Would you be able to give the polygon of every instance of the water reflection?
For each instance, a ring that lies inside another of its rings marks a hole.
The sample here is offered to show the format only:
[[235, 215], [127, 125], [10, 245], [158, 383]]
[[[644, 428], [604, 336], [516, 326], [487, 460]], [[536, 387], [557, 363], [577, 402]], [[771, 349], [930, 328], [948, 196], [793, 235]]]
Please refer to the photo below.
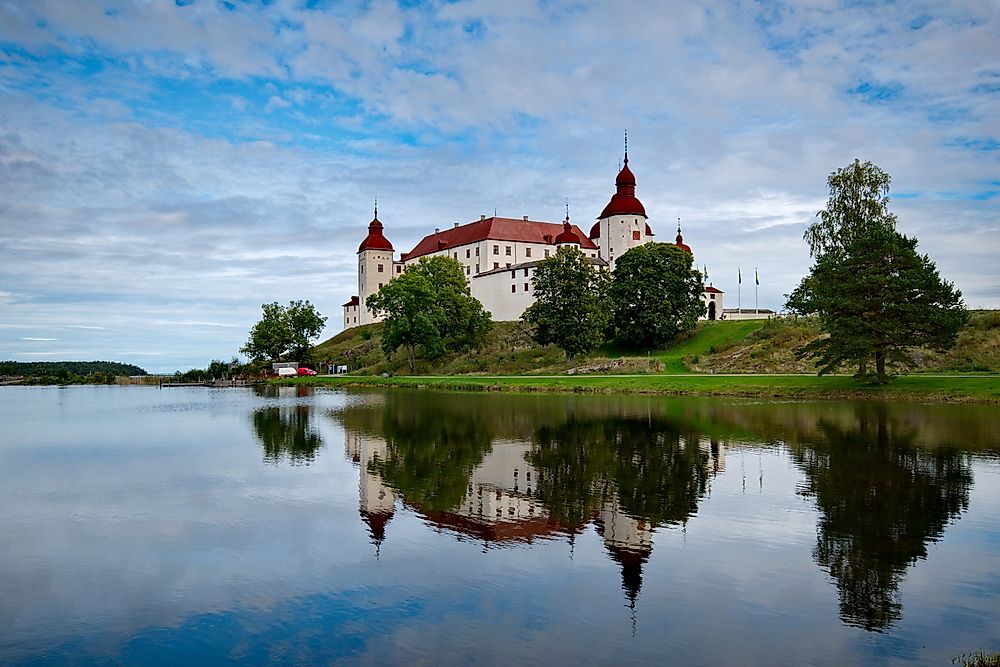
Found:
[[266, 407], [255, 410], [251, 417], [255, 434], [264, 448], [264, 461], [274, 464], [286, 459], [293, 465], [308, 465], [314, 461], [317, 452], [324, 444], [312, 421], [311, 408], [307, 405], [283, 405]]
[[[634, 609], [658, 529], [686, 525], [708, 493], [712, 476], [725, 473], [726, 450], [735, 447], [786, 447], [805, 478], [798, 493], [814, 500], [820, 513], [813, 559], [837, 581], [842, 622], [871, 631], [883, 630], [902, 618], [899, 585], [908, 567], [927, 555], [927, 543], [939, 539], [947, 525], [967, 509], [972, 477], [968, 448], [929, 446], [939, 434], [925, 428], [922, 407], [859, 403], [747, 405], [653, 399], [636, 400], [473, 396], [394, 392], [369, 395], [333, 413], [346, 431], [348, 456], [360, 466], [360, 510], [378, 549], [399, 500], [437, 528], [493, 546], [561, 536], [570, 541], [590, 527], [599, 535], [610, 558], [621, 568], [623, 592]], [[986, 433], [980, 418], [965, 425], [969, 433]], [[962, 430], [948, 429], [950, 439]]]
[[944, 447], [930, 450], [915, 445], [917, 429], [889, 416], [886, 405], [864, 404], [856, 406], [856, 418], [850, 425], [819, 419], [817, 433], [808, 445], [792, 445], [792, 457], [807, 475], [802, 494], [814, 498], [822, 514], [817, 530], [816, 561], [834, 577], [838, 586], [842, 621], [871, 630], [883, 630], [901, 618], [902, 608], [899, 598], [899, 584], [908, 566], [927, 555], [926, 544], [940, 538], [948, 522], [967, 509], [972, 480], [971, 463], [967, 455]]
[[360, 466], [360, 509], [377, 549], [385, 538], [385, 527], [393, 514], [397, 495], [428, 522], [464, 538], [475, 538], [494, 545], [535, 540], [558, 535], [573, 537], [592, 524], [612, 559], [621, 566], [624, 592], [633, 608], [642, 584], [642, 567], [652, 551], [653, 533], [658, 527], [685, 524], [706, 492], [709, 476], [724, 470], [724, 447], [663, 416], [616, 414], [614, 406], [590, 404], [589, 408], [550, 413], [552, 402], [533, 403], [499, 396], [486, 401], [478, 397], [446, 396], [429, 397], [401, 391], [370, 399], [335, 413], [345, 427], [347, 456]]

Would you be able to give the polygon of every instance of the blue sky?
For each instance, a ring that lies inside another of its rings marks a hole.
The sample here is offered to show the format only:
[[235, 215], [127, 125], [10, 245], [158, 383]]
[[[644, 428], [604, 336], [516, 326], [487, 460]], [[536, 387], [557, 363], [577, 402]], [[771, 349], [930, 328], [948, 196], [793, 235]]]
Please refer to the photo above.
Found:
[[[376, 194], [388, 238], [403, 252], [434, 228], [472, 220], [485, 213], [559, 220], [567, 197], [574, 220], [586, 228], [610, 197], [626, 126], [638, 191], [660, 240], [671, 240], [677, 216], [699, 264], [735, 306], [737, 268], [761, 274], [760, 305], [777, 309], [810, 265], [801, 233], [826, 201], [826, 175], [856, 158], [873, 161], [893, 176], [893, 206], [903, 232], [920, 238], [920, 246], [975, 307], [1000, 307], [1000, 7], [994, 2], [564, 2], [210, 2], [9, 0], [0, 5], [0, 359], [112, 359], [136, 363], [152, 371], [183, 369], [236, 354], [266, 300], [310, 299], [329, 318], [326, 336], [340, 330], [340, 305], [356, 292], [356, 254]], [[752, 305], [753, 291], [744, 283], [743, 305]]]

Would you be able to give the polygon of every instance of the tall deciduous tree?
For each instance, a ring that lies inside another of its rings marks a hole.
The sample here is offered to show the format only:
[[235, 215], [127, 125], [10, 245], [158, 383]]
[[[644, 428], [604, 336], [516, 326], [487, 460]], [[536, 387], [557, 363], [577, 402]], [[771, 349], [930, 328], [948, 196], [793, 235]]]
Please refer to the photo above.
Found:
[[[874, 229], [895, 230], [896, 218], [888, 209], [891, 177], [871, 162], [855, 159], [852, 164], [832, 172], [828, 178], [829, 195], [826, 208], [816, 214], [819, 219], [808, 227], [804, 234], [812, 257], [819, 258], [828, 253], [841, 252], [855, 239]], [[861, 356], [857, 357], [858, 375], [864, 377], [867, 373], [868, 357]]]
[[682, 332], [692, 328], [705, 310], [701, 297], [703, 286], [701, 274], [692, 268], [693, 256], [675, 245], [664, 243], [648, 243], [631, 249], [618, 258], [610, 287], [610, 296], [614, 306], [613, 326], [616, 339], [624, 344], [640, 347], [664, 346]]
[[437, 256], [420, 260], [417, 264], [409, 266], [404, 273], [383, 286], [377, 293], [368, 298], [367, 305], [375, 314], [385, 314], [382, 336], [382, 347], [387, 355], [402, 347], [406, 350], [411, 372], [415, 370], [418, 351], [429, 358], [438, 358], [448, 351], [463, 349], [480, 344], [491, 325], [490, 318], [478, 300], [471, 296], [461, 264], [448, 257]]
[[584, 254], [575, 248], [567, 246], [560, 249], [551, 257], [541, 262], [536, 269], [533, 278], [535, 301], [522, 315], [522, 320], [531, 327], [534, 340], [540, 344], [555, 344], [565, 352], [567, 361], [577, 354], [588, 352], [602, 343], [609, 323], [611, 310], [607, 295], [610, 279], [606, 272], [587, 263]]
[[248, 341], [240, 351], [254, 360], [274, 360], [290, 354], [297, 361], [305, 361], [309, 353], [311, 340], [315, 339], [322, 331], [326, 320], [308, 300], [304, 301], [289, 301], [287, 308], [275, 302], [262, 305], [263, 318], [251, 329]]
[[813, 257], [819, 257], [828, 252], [843, 250], [856, 238], [874, 229], [895, 230], [896, 216], [889, 211], [889, 189], [891, 177], [871, 162], [855, 159], [853, 163], [830, 174], [828, 178], [829, 194], [826, 208], [816, 214], [819, 219], [807, 228], [804, 235]]
[[787, 307], [794, 312], [819, 314], [823, 330], [830, 336], [817, 339], [800, 350], [800, 355], [818, 359], [822, 373], [830, 372], [845, 363], [874, 358], [878, 380], [886, 381], [887, 362], [905, 367], [912, 364], [910, 356], [904, 353], [907, 348], [924, 346], [943, 351], [954, 345], [958, 333], [969, 317], [959, 292], [953, 284], [942, 279], [932, 261], [916, 252], [917, 240], [885, 228], [874, 228], [854, 237], [842, 250], [831, 250], [820, 255], [810, 273], [789, 297]]

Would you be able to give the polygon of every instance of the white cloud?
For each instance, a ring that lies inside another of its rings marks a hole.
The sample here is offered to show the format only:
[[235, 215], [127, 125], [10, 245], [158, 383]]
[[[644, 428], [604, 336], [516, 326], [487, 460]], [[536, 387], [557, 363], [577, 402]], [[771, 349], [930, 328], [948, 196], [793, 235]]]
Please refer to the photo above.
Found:
[[[8, 194], [0, 204], [0, 262], [6, 327], [41, 332], [71, 326], [88, 357], [157, 344], [164, 370], [203, 363], [238, 350], [263, 301], [309, 298], [329, 317], [329, 333], [339, 328], [339, 307], [355, 290], [355, 255], [376, 193], [390, 240], [403, 251], [434, 228], [492, 213], [557, 220], [568, 196], [574, 220], [586, 228], [612, 192], [623, 127], [628, 125], [639, 192], [660, 240], [671, 240], [678, 215], [699, 264], [707, 264], [716, 285], [735, 293], [735, 265], [761, 267], [761, 306], [777, 307], [810, 263], [800, 234], [826, 199], [826, 175], [856, 157], [873, 160], [893, 176], [894, 202], [904, 232], [917, 235], [945, 276], [956, 281], [971, 305], [1000, 306], [998, 195], [997, 90], [1000, 85], [1000, 22], [995, 11], [976, 3], [882, 5], [877, 11], [825, 2], [773, 5], [766, 15], [743, 3], [602, 3], [591, 6], [530, 2], [462, 2], [403, 9], [391, 2], [317, 10], [284, 3], [227, 10], [212, 4], [115, 3], [98, 6], [51, 2], [0, 4], [0, 37], [26, 53], [0, 55], [0, 101], [9, 112], [0, 119], [0, 177]], [[50, 66], [53, 52], [99, 60], [97, 71]], [[10, 343], [0, 342], [0, 358], [16, 352]]]

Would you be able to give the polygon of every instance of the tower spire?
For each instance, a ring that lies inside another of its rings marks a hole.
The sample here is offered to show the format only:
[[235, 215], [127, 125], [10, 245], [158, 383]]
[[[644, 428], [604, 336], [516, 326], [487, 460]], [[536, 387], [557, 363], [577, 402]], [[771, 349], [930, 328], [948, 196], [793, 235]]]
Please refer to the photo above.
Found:
[[567, 223], [568, 222], [570, 218], [569, 211], [569, 205], [568, 198], [566, 198], [565, 203], [566, 215], [565, 219]]
[[624, 132], [624, 163], [627, 167], [628, 161], [628, 142], [627, 127]]
[[378, 211], [377, 196], [375, 196], [374, 201], [374, 218], [377, 219], [378, 215]]

